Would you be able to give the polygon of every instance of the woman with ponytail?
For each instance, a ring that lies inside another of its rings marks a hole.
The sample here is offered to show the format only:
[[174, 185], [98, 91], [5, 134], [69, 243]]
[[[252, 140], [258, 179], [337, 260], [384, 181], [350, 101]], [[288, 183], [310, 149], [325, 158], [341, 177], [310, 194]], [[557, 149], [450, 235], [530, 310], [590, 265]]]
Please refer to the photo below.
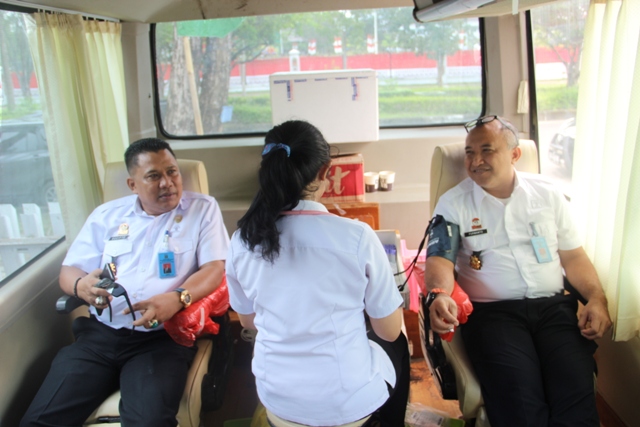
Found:
[[257, 330], [252, 367], [260, 400], [266, 408], [270, 426], [402, 426], [409, 392], [409, 357], [407, 339], [401, 331], [403, 299], [398, 291], [384, 250], [374, 231], [365, 223], [332, 215], [318, 201], [329, 184], [330, 148], [319, 130], [307, 122], [289, 121], [276, 126], [267, 133], [259, 173], [259, 189], [248, 211], [238, 222], [239, 229], [233, 235], [226, 264], [231, 306], [238, 314], [243, 327]]

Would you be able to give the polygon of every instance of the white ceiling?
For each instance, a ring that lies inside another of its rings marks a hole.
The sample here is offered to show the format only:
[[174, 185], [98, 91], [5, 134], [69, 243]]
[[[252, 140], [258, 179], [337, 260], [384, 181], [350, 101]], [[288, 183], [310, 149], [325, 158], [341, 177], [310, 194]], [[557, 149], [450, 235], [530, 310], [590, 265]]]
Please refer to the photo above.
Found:
[[[130, 22], [142, 22], [146, 23], [259, 15], [282, 13], [291, 13], [321, 10], [332, 10], [414, 6], [413, 0], [27, 0], [0, 0], [7, 3], [29, 7], [40, 6], [112, 18]], [[458, 16], [493, 16], [511, 13], [513, 0], [497, 0], [494, 3]], [[520, 10], [525, 10], [537, 5], [556, 0], [517, 0]], [[427, 3], [432, 0], [421, 0]]]
[[130, 22], [143, 22], [147, 23], [246, 16], [285, 13], [292, 13], [322, 10], [333, 10], [413, 6], [413, 0], [29, 0], [25, 1], [17, 0], [0, 0], [0, 3], [5, 2], [17, 5], [37, 5], [80, 12], [85, 14], [103, 16]]

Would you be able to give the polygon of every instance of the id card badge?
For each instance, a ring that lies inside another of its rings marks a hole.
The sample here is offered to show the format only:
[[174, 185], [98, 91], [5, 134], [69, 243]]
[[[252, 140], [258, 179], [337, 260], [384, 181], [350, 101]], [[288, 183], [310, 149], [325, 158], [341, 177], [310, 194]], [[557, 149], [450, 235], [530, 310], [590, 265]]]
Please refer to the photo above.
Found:
[[173, 252], [160, 252], [158, 256], [159, 278], [170, 278], [176, 276], [176, 270], [174, 254]]
[[545, 238], [544, 236], [539, 236], [534, 223], [530, 223], [533, 230], [534, 235], [531, 239], [531, 243], [533, 247], [538, 263], [547, 263], [552, 261], [552, 257]]

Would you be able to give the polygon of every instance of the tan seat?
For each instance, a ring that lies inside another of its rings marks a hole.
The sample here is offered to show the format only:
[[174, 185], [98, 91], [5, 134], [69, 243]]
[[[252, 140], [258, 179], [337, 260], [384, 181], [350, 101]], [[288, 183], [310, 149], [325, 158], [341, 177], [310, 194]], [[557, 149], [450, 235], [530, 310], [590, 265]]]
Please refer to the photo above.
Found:
[[[478, 380], [467, 356], [460, 333], [456, 333], [451, 342], [442, 341], [447, 360], [452, 366], [455, 374], [457, 395], [462, 416], [465, 420], [476, 419], [475, 427], [485, 427], [489, 426]], [[468, 176], [464, 166], [465, 144], [462, 142], [443, 146], [436, 147], [431, 163], [430, 202], [431, 217], [440, 197]], [[522, 155], [515, 166], [518, 171], [534, 173], [539, 173], [539, 160], [536, 146], [533, 140], [520, 140]]]
[[[308, 426], [301, 424], [296, 423], [289, 421], [283, 419], [274, 414], [267, 409], [266, 411], [267, 417], [272, 424], [276, 427], [308, 427]], [[359, 427], [363, 425], [372, 416], [370, 415], [359, 420], [349, 423], [338, 426], [332, 426], [335, 427]]]
[[[212, 354], [213, 342], [209, 339], [199, 339], [197, 342], [198, 350], [188, 374], [187, 381], [177, 416], [179, 427], [199, 427], [202, 401], [201, 396], [203, 376], [208, 373], [208, 363]], [[128, 175], [124, 162], [113, 162], [106, 165], [104, 192], [104, 202], [132, 194], [126, 183]], [[207, 174], [202, 161], [177, 159], [182, 177], [184, 190], [208, 194], [208, 185]], [[119, 422], [113, 423], [99, 422], [98, 418], [107, 419], [114, 417], [119, 417], [119, 410], [120, 392], [118, 391], [113, 394], [94, 411], [85, 423], [85, 427], [121, 426]]]

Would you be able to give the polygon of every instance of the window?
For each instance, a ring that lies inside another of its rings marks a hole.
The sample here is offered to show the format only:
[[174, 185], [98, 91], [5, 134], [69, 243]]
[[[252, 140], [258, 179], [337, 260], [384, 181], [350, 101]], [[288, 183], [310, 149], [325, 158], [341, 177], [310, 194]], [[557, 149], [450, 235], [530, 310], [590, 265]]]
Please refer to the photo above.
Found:
[[4, 42], [0, 54], [0, 92], [1, 96], [0, 111], [0, 282], [52, 245], [65, 235], [54, 183], [41, 110], [37, 83], [31, 58], [22, 13], [0, 10], [0, 38]]
[[585, 25], [589, 4], [589, 0], [564, 0], [532, 9], [531, 15], [535, 61], [536, 93], [538, 104], [539, 136], [539, 147], [541, 166], [541, 173], [553, 179], [566, 195], [571, 195], [571, 178], [573, 162], [573, 151], [575, 142], [575, 120], [580, 69], [580, 61]]
[[277, 72], [355, 69], [375, 69], [378, 81], [379, 127], [421, 126], [464, 122], [479, 116], [483, 109], [479, 19], [463, 19], [424, 24], [414, 22], [411, 8], [386, 9], [323, 12], [166, 23], [156, 24], [154, 34], [154, 49], [156, 69], [157, 113], [162, 132], [171, 137], [217, 136], [265, 132], [272, 127], [269, 76]]

